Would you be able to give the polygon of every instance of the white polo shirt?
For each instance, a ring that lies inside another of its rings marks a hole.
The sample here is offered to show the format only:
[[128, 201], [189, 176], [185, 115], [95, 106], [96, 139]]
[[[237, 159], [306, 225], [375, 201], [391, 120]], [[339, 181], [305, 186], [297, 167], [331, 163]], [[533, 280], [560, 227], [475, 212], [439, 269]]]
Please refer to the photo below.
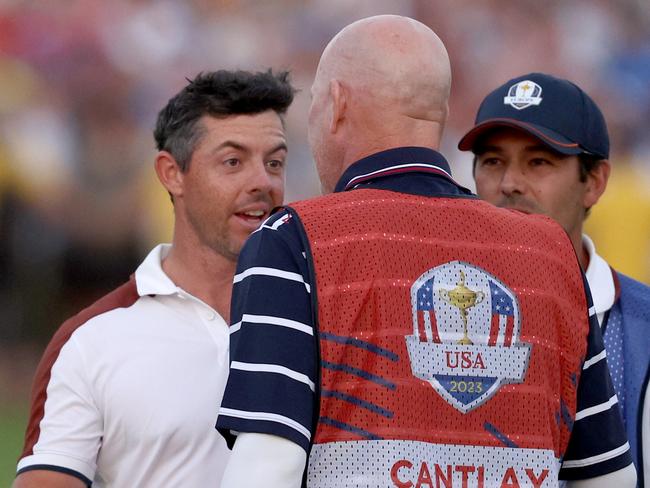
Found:
[[612, 308], [614, 304], [616, 291], [611, 268], [603, 258], [596, 253], [594, 242], [587, 235], [582, 234], [582, 243], [589, 256], [589, 263], [585, 272], [586, 277], [591, 291], [593, 302], [597, 315], [599, 323], [602, 326], [605, 313]]
[[229, 454], [224, 440], [215, 429], [215, 414], [220, 404], [228, 373], [228, 326], [220, 315], [208, 305], [176, 286], [162, 270], [161, 261], [169, 249], [169, 245], [160, 245], [153, 249], [135, 273], [135, 278], [63, 325], [46, 350], [35, 380], [35, 393], [24, 455], [18, 465], [18, 472], [31, 469], [49, 469], [66, 472], [93, 483], [93, 487], [215, 487], [219, 485]]

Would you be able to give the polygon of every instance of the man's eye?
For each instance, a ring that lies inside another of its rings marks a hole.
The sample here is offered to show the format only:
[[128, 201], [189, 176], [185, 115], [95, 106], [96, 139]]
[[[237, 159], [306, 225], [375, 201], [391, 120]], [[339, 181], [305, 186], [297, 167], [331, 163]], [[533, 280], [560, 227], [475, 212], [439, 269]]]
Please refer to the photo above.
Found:
[[280, 160], [271, 160], [267, 162], [267, 165], [272, 168], [282, 168], [284, 165], [284, 161]]
[[535, 158], [530, 161], [530, 165], [535, 166], [540, 166], [549, 165], [551, 164], [550, 161], [542, 158]]
[[500, 160], [496, 158], [485, 158], [480, 161], [480, 164], [483, 166], [494, 166], [500, 163]]
[[233, 167], [237, 166], [239, 164], [239, 160], [235, 158], [231, 158], [226, 160], [225, 159], [224, 163], [226, 166]]

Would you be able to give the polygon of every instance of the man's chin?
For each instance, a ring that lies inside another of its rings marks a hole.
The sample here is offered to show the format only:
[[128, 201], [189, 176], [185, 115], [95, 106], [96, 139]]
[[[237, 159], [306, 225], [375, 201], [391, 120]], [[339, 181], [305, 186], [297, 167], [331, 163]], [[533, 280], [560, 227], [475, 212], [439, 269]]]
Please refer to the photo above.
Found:
[[221, 240], [217, 240], [207, 243], [211, 250], [216, 254], [221, 256], [229, 261], [237, 262], [241, 249], [246, 239], [231, 239], [227, 241]]

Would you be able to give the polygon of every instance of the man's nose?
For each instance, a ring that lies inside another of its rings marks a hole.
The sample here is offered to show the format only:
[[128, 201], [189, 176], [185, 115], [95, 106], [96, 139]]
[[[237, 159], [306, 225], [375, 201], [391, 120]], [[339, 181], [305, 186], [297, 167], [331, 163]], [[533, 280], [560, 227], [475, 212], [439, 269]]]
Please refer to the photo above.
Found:
[[507, 196], [515, 193], [524, 193], [526, 186], [526, 175], [517, 165], [508, 165], [504, 171], [500, 183], [500, 191]]
[[248, 192], [267, 192], [271, 190], [273, 186], [273, 180], [265, 161], [259, 161], [252, 165], [248, 175], [247, 174]]

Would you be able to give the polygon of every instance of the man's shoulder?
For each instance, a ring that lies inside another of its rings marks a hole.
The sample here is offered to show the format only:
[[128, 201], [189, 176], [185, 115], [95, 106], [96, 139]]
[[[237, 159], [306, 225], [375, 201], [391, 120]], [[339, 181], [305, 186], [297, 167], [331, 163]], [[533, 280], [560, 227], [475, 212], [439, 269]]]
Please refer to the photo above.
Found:
[[134, 275], [126, 282], [100, 298], [92, 304], [79, 312], [62, 323], [53, 336], [48, 348], [58, 350], [66, 343], [75, 331], [96, 317], [116, 309], [129, 307], [135, 303], [139, 297]]
[[535, 228], [544, 231], [552, 231], [559, 234], [566, 234], [561, 225], [555, 220], [543, 214], [529, 214], [516, 209], [497, 207], [487, 202], [478, 200], [468, 200], [469, 204], [480, 207], [482, 212], [504, 220], [523, 228]]
[[[287, 207], [298, 210], [302, 213], [313, 212], [317, 213], [330, 211], [329, 206], [339, 203], [348, 204], [350, 200], [355, 201], [368, 201], [368, 194], [376, 197], [390, 205], [396, 197], [402, 197], [406, 200], [419, 200], [448, 208], [451, 205], [472, 212], [476, 212], [486, 217], [504, 221], [510, 224], [515, 223], [524, 227], [536, 227], [546, 229], [550, 228], [563, 233], [562, 227], [552, 218], [539, 214], [529, 214], [513, 209], [499, 207], [480, 199], [466, 196], [430, 195], [422, 195], [383, 189], [364, 188], [351, 191], [333, 193], [291, 203]], [[392, 195], [388, 200], [385, 195]]]
[[455, 203], [460, 211], [466, 211], [468, 220], [480, 220], [482, 224], [488, 224], [495, 234], [508, 235], [515, 234], [528, 241], [537, 243], [550, 242], [570, 250], [575, 255], [569, 236], [560, 224], [551, 217], [541, 214], [531, 214], [516, 209], [501, 207], [480, 199], [463, 197], [455, 197], [451, 198], [443, 198], [445, 207], [450, 201]]
[[138, 297], [134, 276], [130, 280], [104, 296], [91, 305], [67, 320], [57, 329], [43, 353], [35, 374], [33, 384], [33, 391], [38, 393], [33, 395], [30, 419], [26, 441], [26, 450], [23, 456], [32, 448], [40, 431], [39, 423], [43, 415], [43, 405], [46, 398], [47, 387], [50, 382], [52, 369], [54, 365], [60, 358], [61, 353], [73, 334], [95, 317], [121, 307], [128, 307], [137, 301]]
[[[265, 230], [269, 230], [276, 231], [280, 229], [283, 225], [291, 223], [292, 219], [295, 217], [288, 206], [284, 206], [276, 208], [274, 213], [268, 217], [252, 235], [254, 235]], [[287, 228], [285, 227], [283, 230]]]
[[634, 308], [644, 315], [650, 318], [650, 286], [634, 279], [617, 271], [616, 272], [616, 276], [619, 282], [620, 287], [621, 299], [624, 302], [629, 302], [635, 304]]
[[646, 299], [650, 302], [650, 286], [618, 271], [615, 271], [621, 285], [621, 289], [625, 289], [632, 290], [635, 292], [639, 292], [644, 294]]
[[262, 267], [274, 268], [284, 270], [300, 268], [307, 248], [303, 230], [297, 214], [290, 209], [283, 207], [261, 224], [259, 228], [248, 237], [240, 253], [237, 264], [237, 271], [235, 277], [236, 282], [249, 274], [251, 269]]
[[[299, 240], [305, 233], [303, 226], [319, 226], [321, 219], [334, 219], [336, 223], [347, 220], [361, 221], [370, 226], [371, 219], [359, 219], [359, 213], [377, 212], [387, 208], [400, 213], [404, 210], [396, 210], [395, 201], [405, 201], [408, 207], [405, 211], [418, 210], [422, 207], [411, 205], [414, 200], [420, 203], [428, 203], [432, 211], [441, 218], [460, 219], [467, 225], [474, 223], [483, 227], [487, 227], [494, 238], [500, 237], [506, 240], [516, 239], [519, 244], [540, 248], [553, 249], [567, 258], [567, 263], [572, 262], [578, 270], [579, 263], [569, 236], [559, 223], [549, 217], [536, 214], [532, 215], [516, 210], [497, 207], [487, 202], [475, 198], [439, 196], [425, 196], [379, 189], [363, 189], [329, 194], [291, 203], [283, 210], [283, 218], [288, 219], [291, 225], [286, 226], [286, 230], [291, 232], [293, 241]], [[273, 227], [282, 224], [282, 218], [273, 216], [264, 227]], [[374, 208], [369, 204], [370, 200], [377, 204]], [[449, 212], [452, 208], [457, 211]]]
[[253, 247], [256, 253], [263, 242], [265, 246], [269, 246], [269, 241], [283, 241], [294, 245], [301, 242], [301, 225], [299, 222], [299, 217], [293, 209], [289, 207], [280, 207], [266, 220], [250, 235], [245, 244], [245, 248], [249, 248], [248, 253]]

